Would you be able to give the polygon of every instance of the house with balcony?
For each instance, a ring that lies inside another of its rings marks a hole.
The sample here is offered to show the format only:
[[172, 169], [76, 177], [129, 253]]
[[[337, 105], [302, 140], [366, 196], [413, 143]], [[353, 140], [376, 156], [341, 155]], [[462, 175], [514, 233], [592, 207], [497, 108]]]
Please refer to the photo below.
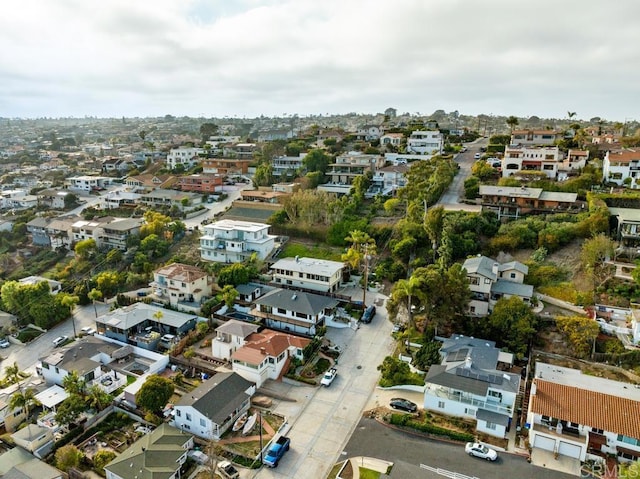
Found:
[[586, 167], [589, 157], [589, 151], [585, 150], [569, 149], [566, 157], [558, 164], [558, 180], [563, 181], [567, 179], [571, 176], [577, 175], [580, 171]]
[[406, 152], [410, 154], [414, 154], [431, 157], [430, 156], [442, 154], [444, 146], [444, 136], [439, 130], [429, 131], [425, 131], [417, 130], [412, 132], [410, 136], [407, 140]]
[[431, 366], [425, 380], [424, 408], [444, 414], [476, 420], [476, 431], [503, 438], [510, 429], [517, 395], [520, 389], [520, 375], [505, 371], [513, 364], [513, 355], [502, 351], [495, 347], [495, 342], [453, 334], [449, 339], [444, 339], [440, 350], [441, 364]]
[[203, 148], [189, 147], [172, 148], [166, 157], [166, 165], [168, 169], [173, 170], [179, 165], [183, 166], [185, 170], [188, 170], [197, 164], [201, 161], [200, 155], [204, 155], [205, 151]]
[[260, 329], [259, 325], [247, 322], [231, 319], [216, 328], [216, 336], [211, 345], [213, 357], [227, 361], [231, 361], [232, 354], [245, 345], [248, 337], [255, 333]]
[[258, 146], [254, 143], [237, 143], [225, 148], [223, 152], [224, 156], [228, 156], [242, 160], [247, 160], [252, 161], [257, 150]]
[[127, 306], [119, 308], [97, 318], [96, 323], [96, 330], [105, 336], [125, 344], [130, 344], [145, 350], [155, 351], [161, 346], [167, 349], [172, 345], [164, 343], [162, 336], [167, 335], [178, 337], [184, 335], [195, 328], [198, 321], [198, 316], [162, 308], [154, 305], [138, 302]]
[[262, 332], [254, 332], [244, 339], [243, 345], [231, 354], [232, 370], [244, 378], [256, 384], [258, 388], [268, 379], [279, 380], [287, 370], [292, 359], [304, 360], [303, 350], [311, 341], [305, 338], [263, 328]]
[[562, 159], [559, 147], [555, 146], [540, 146], [536, 147], [532, 146], [510, 145], [505, 148], [505, 154], [501, 161], [502, 177], [509, 177], [534, 171], [544, 173], [548, 179], [557, 179], [558, 175], [558, 169]]
[[304, 162], [303, 160], [307, 153], [301, 153], [297, 156], [282, 156], [271, 159], [272, 172], [273, 176], [278, 178], [287, 177], [291, 177], [293, 178], [297, 176], [299, 171], [304, 168]]
[[128, 384], [126, 375], [112, 370], [107, 366], [118, 358], [131, 354], [131, 347], [116, 343], [107, 342], [97, 338], [87, 337], [63, 347], [55, 349], [47, 356], [40, 359], [40, 370], [45, 381], [49, 385], [54, 385], [62, 386], [65, 377], [74, 371], [89, 386], [96, 385], [108, 393], [112, 393], [120, 387]]
[[131, 176], [126, 178], [125, 182], [127, 189], [132, 192], [146, 192], [158, 189], [170, 189], [177, 181], [176, 176], [168, 174], [161, 175], [149, 174], [140, 174], [142, 175]]
[[238, 418], [249, 410], [250, 400], [256, 389], [255, 384], [245, 379], [233, 371], [229, 373], [217, 373], [211, 378], [202, 382], [202, 384], [192, 391], [182, 396], [178, 403], [174, 407], [174, 413], [171, 425], [186, 433], [191, 433], [205, 440], [219, 440]]
[[141, 195], [137, 193], [126, 191], [111, 191], [101, 196], [102, 207], [105, 209], [115, 209], [126, 208], [133, 209], [137, 207], [140, 200]]
[[631, 188], [635, 189], [640, 188], [640, 149], [623, 149], [625, 150], [611, 151], [607, 152], [603, 161], [603, 181], [616, 184], [621, 186], [626, 185]]
[[36, 194], [38, 201], [38, 206], [50, 209], [63, 210], [65, 207], [65, 198], [71, 193], [67, 190], [57, 189], [45, 189], [40, 191]]
[[346, 154], [338, 156], [335, 163], [329, 165], [328, 169], [324, 176], [329, 177], [329, 183], [318, 186], [318, 190], [339, 194], [350, 194], [353, 182], [356, 177], [364, 175], [370, 172], [372, 173], [378, 168], [382, 167], [384, 160], [378, 155], [365, 154], [358, 152], [351, 152]]
[[557, 140], [562, 139], [562, 132], [551, 130], [544, 130], [524, 129], [522, 130], [513, 130], [511, 136], [510, 145], [535, 146], [553, 146]]
[[217, 193], [222, 191], [223, 179], [221, 175], [213, 174], [195, 174], [180, 177], [178, 181], [178, 186], [182, 191], [186, 191], [207, 194]]
[[524, 284], [524, 279], [528, 272], [528, 267], [520, 262], [514, 261], [502, 264], [487, 257], [479, 255], [478, 256], [466, 259], [462, 266], [466, 271], [472, 296], [469, 306], [469, 313], [475, 316], [485, 316], [491, 312], [497, 301], [501, 298], [518, 297], [526, 304], [530, 304], [533, 296], [533, 286]]
[[516, 219], [524, 215], [531, 214], [568, 212], [579, 212], [582, 204], [578, 202], [576, 193], [555, 192], [545, 191], [541, 188], [496, 186], [492, 185], [480, 185], [479, 193], [483, 210], [495, 211], [499, 219], [506, 218], [512, 218]]
[[549, 364], [538, 361], [535, 367], [535, 373], [530, 392], [526, 426], [529, 430], [529, 441], [533, 456], [542, 451], [575, 460], [577, 464], [589, 460], [602, 461], [609, 455], [616, 455], [619, 461], [639, 461], [640, 454], [640, 389], [631, 384], [586, 374], [579, 370]]
[[636, 246], [640, 245], [640, 210], [633, 208], [618, 208], [610, 207], [609, 212], [614, 219], [616, 224], [616, 239], [621, 242], [624, 246]]
[[310, 336], [315, 336], [319, 327], [324, 326], [326, 322], [334, 317], [338, 301], [333, 298], [305, 292], [285, 289], [275, 289], [260, 297], [255, 302], [256, 307], [251, 311], [252, 315], [263, 319], [265, 324], [268, 328]]
[[77, 219], [71, 218], [61, 218], [52, 219], [46, 227], [46, 232], [49, 236], [51, 248], [55, 250], [62, 247], [70, 249], [73, 242], [73, 225]]
[[26, 229], [29, 234], [31, 238], [31, 243], [35, 246], [41, 246], [48, 247], [51, 245], [51, 241], [47, 232], [47, 227], [51, 220], [50, 218], [42, 217], [37, 217], [29, 221], [26, 225]]
[[103, 225], [98, 235], [97, 244], [99, 248], [108, 250], [115, 249], [122, 251], [128, 250], [128, 243], [131, 238], [139, 235], [141, 227], [144, 223], [144, 218], [120, 218]]
[[299, 289], [327, 293], [337, 291], [343, 279], [345, 264], [341, 262], [303, 257], [296, 257], [294, 258], [284, 258], [279, 260], [270, 267], [270, 271], [272, 275], [272, 284], [282, 288]]
[[196, 193], [176, 191], [176, 190], [157, 189], [152, 191], [141, 194], [140, 203], [152, 208], [170, 208], [175, 207], [182, 211], [189, 211], [202, 204], [202, 195]]
[[177, 479], [181, 477], [181, 469], [188, 457], [188, 453], [194, 446], [194, 437], [183, 430], [178, 429], [166, 424], [162, 424], [153, 431], [143, 436], [104, 467], [107, 479], [143, 479], [158, 478]]
[[374, 141], [380, 139], [384, 131], [383, 127], [379, 125], [364, 125], [357, 128], [356, 134], [356, 138], [360, 140], [369, 141]]
[[167, 298], [172, 306], [179, 307], [181, 303], [193, 303], [200, 305], [204, 300], [212, 295], [212, 278], [203, 270], [195, 266], [178, 263], [174, 263], [160, 268], [154, 272], [154, 281], [149, 284], [155, 291], [156, 295]]
[[255, 252], [259, 259], [263, 260], [273, 251], [275, 244], [275, 236], [268, 234], [269, 224], [224, 219], [203, 227], [203, 235], [200, 239], [200, 250], [202, 260], [227, 263], [241, 262], [251, 257]]
[[203, 160], [203, 174], [218, 174], [223, 176], [242, 175], [246, 175], [248, 172], [249, 166], [252, 160], [251, 158], [242, 159], [240, 158], [208, 158]]
[[371, 185], [365, 195], [368, 198], [372, 198], [377, 195], [388, 196], [394, 196], [398, 189], [404, 187], [407, 183], [406, 174], [410, 167], [406, 164], [398, 164], [396, 165], [386, 166], [376, 170], [371, 181]]
[[87, 192], [94, 191], [100, 191], [105, 189], [112, 184], [113, 178], [97, 176], [78, 176], [65, 179], [65, 187], [71, 190], [75, 190]]

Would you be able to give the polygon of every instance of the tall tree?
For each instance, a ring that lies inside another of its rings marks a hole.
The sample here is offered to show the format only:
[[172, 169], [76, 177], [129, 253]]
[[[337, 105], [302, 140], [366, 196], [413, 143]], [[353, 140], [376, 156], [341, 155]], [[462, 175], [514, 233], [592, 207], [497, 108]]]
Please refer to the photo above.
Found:
[[522, 301], [519, 297], [513, 296], [512, 297], [499, 299], [488, 319], [488, 325], [490, 328], [491, 339], [493, 339], [501, 346], [505, 347], [519, 358], [521, 358], [525, 356], [529, 343], [536, 331], [536, 318], [529, 306]]
[[202, 139], [203, 142], [206, 142], [211, 136], [215, 135], [218, 131], [218, 127], [216, 124], [209, 122], [201, 124], [200, 129], [199, 129]]
[[506, 121], [506, 123], [510, 128], [510, 132], [511, 134], [517, 125], [518, 127], [519, 121], [519, 119], [515, 116], [509, 116]]
[[581, 249], [580, 258], [582, 266], [589, 276], [592, 282], [594, 291], [612, 277], [616, 267], [606, 263], [613, 255], [615, 246], [613, 241], [604, 234], [598, 234], [584, 242]]
[[5, 367], [4, 371], [5, 377], [10, 384], [15, 384], [19, 382], [21, 378], [20, 377], [20, 369], [16, 361], [13, 364]]
[[405, 302], [408, 313], [408, 317], [411, 327], [415, 328], [416, 326], [413, 315], [414, 299], [424, 299], [424, 290], [425, 282], [423, 277], [415, 272], [409, 279], [400, 279], [395, 285], [392, 292], [392, 298], [397, 303]]
[[56, 467], [64, 472], [68, 472], [72, 468], [77, 468], [84, 455], [76, 446], [68, 444], [62, 447], [56, 451], [55, 455]]
[[88, 292], [87, 297], [92, 301], [94, 309], [95, 316], [96, 318], [98, 317], [97, 313], [96, 302], [102, 299], [103, 295], [101, 291], [95, 288], [92, 289], [92, 290]]
[[583, 316], [560, 316], [556, 318], [556, 324], [560, 332], [564, 334], [572, 348], [575, 355], [580, 358], [586, 358], [595, 346], [595, 342], [599, 334], [600, 328], [597, 322], [590, 318]]
[[72, 371], [63, 377], [62, 385], [66, 392], [67, 392], [71, 395], [74, 394], [84, 396], [85, 391], [86, 383], [84, 378], [80, 377], [76, 371]]
[[174, 385], [170, 380], [158, 375], [150, 375], [136, 394], [136, 404], [146, 411], [155, 414], [160, 413], [174, 393]]

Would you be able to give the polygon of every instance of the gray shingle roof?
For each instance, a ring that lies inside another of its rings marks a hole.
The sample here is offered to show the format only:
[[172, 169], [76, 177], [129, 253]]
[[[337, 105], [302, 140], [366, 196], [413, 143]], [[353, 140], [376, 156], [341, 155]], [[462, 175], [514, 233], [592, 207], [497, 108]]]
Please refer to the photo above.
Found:
[[244, 401], [251, 396], [245, 392], [254, 384], [233, 372], [231, 373], [217, 373], [212, 378], [205, 381], [197, 388], [190, 393], [183, 395], [175, 407], [187, 406], [191, 406], [217, 424], [222, 424], [226, 418], [238, 408]]
[[217, 328], [216, 331], [218, 333], [223, 333], [244, 338], [257, 331], [258, 331], [259, 327], [258, 325], [232, 319]]
[[502, 294], [506, 294], [516, 296], [531, 298], [533, 295], [533, 286], [525, 284], [522, 284], [504, 280], [499, 280], [492, 284], [491, 289], [491, 293]]
[[496, 412], [484, 409], [478, 409], [476, 412], [476, 419], [496, 424], [507, 427], [510, 418], [506, 415], [500, 414]]
[[319, 314], [325, 309], [337, 306], [338, 302], [336, 299], [330, 297], [297, 291], [281, 289], [275, 289], [255, 301], [256, 305], [264, 305], [313, 316]]
[[[116, 327], [120, 329], [127, 330], [147, 320], [179, 328], [196, 316], [191, 314], [187, 314], [174, 311], [140, 302], [109, 312], [101, 317], [96, 321]], [[159, 318], [154, 318], [154, 314], [160, 311], [163, 315]]]
[[168, 479], [173, 476], [180, 467], [178, 460], [187, 452], [184, 446], [193, 436], [163, 423], [155, 430], [139, 439], [115, 459], [105, 466], [105, 469], [125, 479]]
[[463, 264], [463, 268], [466, 269], [467, 273], [472, 274], [476, 273], [488, 278], [492, 279], [494, 282], [497, 278], [497, 274], [493, 272], [493, 265], [497, 262], [485, 256], [475, 256], [477, 257], [467, 258]]
[[524, 274], [524, 275], [528, 274], [528, 267], [524, 264], [517, 261], [512, 261], [506, 263], [500, 264], [498, 268], [499, 272], [511, 270], [515, 270], [520, 272]]

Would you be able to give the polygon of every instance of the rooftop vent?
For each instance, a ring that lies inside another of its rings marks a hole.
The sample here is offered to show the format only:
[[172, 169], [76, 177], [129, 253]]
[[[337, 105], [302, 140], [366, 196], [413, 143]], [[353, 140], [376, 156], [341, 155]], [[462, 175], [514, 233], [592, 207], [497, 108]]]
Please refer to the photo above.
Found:
[[292, 296], [293, 297], [290, 299], [295, 300], [297, 299], [297, 294], [294, 293]]

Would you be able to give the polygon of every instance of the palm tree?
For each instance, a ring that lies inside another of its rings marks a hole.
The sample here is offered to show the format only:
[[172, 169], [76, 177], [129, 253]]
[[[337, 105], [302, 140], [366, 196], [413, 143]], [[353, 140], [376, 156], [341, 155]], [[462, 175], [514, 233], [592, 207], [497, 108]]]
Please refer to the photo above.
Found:
[[92, 301], [94, 308], [95, 317], [97, 318], [98, 317], [97, 312], [97, 310], [95, 302], [98, 300], [102, 299], [103, 296], [101, 291], [95, 288], [92, 289], [92, 290], [88, 292], [87, 297]]
[[70, 395], [73, 394], [81, 396], [84, 396], [86, 384], [85, 379], [80, 377], [76, 371], [72, 371], [64, 377], [62, 382], [63, 387]]
[[567, 111], [567, 116], [569, 119], [570, 120], [576, 116], [576, 112]]
[[110, 404], [112, 400], [112, 396], [105, 391], [99, 386], [96, 383], [88, 388], [87, 393], [87, 402], [98, 411], [102, 411]]
[[510, 133], [512, 134], [515, 127], [519, 124], [519, 120], [518, 119], [516, 116], [509, 116], [506, 121], [506, 123], [510, 128]]
[[9, 406], [11, 410], [18, 409], [24, 409], [27, 419], [29, 416], [29, 411], [30, 407], [35, 405], [39, 405], [39, 401], [35, 397], [36, 393], [34, 388], [28, 388], [23, 391], [23, 390], [16, 391], [11, 397], [9, 401]]
[[414, 297], [421, 298], [424, 296], [423, 291], [424, 282], [421, 276], [412, 275], [409, 279], [402, 279], [397, 282], [394, 288], [393, 295], [399, 300], [406, 299], [406, 303], [410, 325], [415, 328], [415, 323], [413, 319], [412, 305]]
[[13, 365], [7, 366], [5, 368], [5, 376], [7, 380], [8, 380], [10, 384], [14, 384], [19, 382], [21, 378], [20, 375], [20, 369], [16, 362], [14, 362]]

